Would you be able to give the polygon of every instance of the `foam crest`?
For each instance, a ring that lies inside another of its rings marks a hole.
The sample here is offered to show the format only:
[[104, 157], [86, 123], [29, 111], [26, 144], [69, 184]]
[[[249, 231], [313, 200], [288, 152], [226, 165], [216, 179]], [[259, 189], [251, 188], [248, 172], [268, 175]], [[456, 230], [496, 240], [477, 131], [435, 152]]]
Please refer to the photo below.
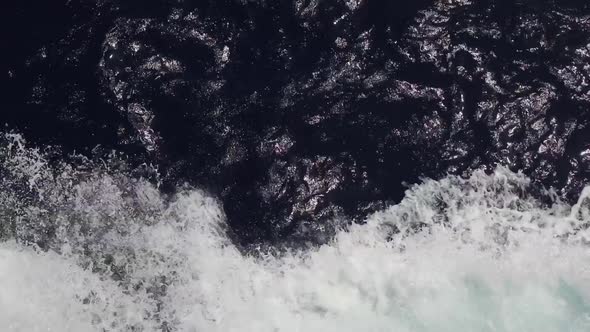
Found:
[[254, 331], [520, 331], [588, 331], [590, 327], [590, 279], [587, 225], [589, 219], [590, 189], [583, 192], [577, 204], [569, 206], [550, 191], [537, 188], [524, 176], [499, 167], [492, 175], [477, 171], [468, 179], [450, 176], [438, 181], [428, 180], [409, 189], [400, 203], [369, 217], [365, 225], [354, 225], [337, 233], [331, 243], [308, 251], [292, 251], [279, 256], [269, 254], [243, 255], [226, 236], [223, 210], [216, 200], [200, 190], [186, 188], [171, 196], [162, 195], [154, 183], [88, 160], [83, 168], [62, 162], [51, 163], [43, 152], [26, 148], [20, 138], [9, 137], [0, 150], [3, 191], [0, 196], [0, 214], [5, 241], [0, 244], [0, 325], [11, 331]]

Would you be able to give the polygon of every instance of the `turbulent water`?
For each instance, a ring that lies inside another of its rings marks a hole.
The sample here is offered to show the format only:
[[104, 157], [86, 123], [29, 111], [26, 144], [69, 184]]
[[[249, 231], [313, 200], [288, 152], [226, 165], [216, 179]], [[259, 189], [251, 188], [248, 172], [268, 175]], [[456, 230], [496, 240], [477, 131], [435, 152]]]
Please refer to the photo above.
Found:
[[0, 111], [0, 332], [118, 332], [292, 332], [337, 331], [450, 332], [590, 332], [590, 42], [590, 3], [586, 0], [140, 0], [18, 0], [0, 12], [3, 35]]
[[493, 170], [498, 164], [527, 175], [533, 182], [552, 188], [572, 204], [590, 179], [590, 3], [586, 0], [410, 0], [60, 0], [49, 2], [22, 0], [9, 2], [9, 9], [1, 12], [9, 36], [4, 40], [7, 69], [0, 76], [6, 88], [0, 102], [0, 125], [24, 134], [38, 146], [58, 145], [65, 151], [92, 155], [97, 146], [127, 154], [134, 165], [145, 163], [157, 165], [166, 192], [184, 181], [212, 193], [223, 205], [226, 221], [242, 244], [253, 245], [266, 241], [277, 242], [323, 241], [322, 228], [339, 215], [356, 222], [403, 199], [405, 183], [418, 183], [420, 177], [439, 179], [447, 175], [468, 175], [479, 169]]
[[585, 189], [574, 206], [562, 202], [552, 191], [534, 187], [526, 177], [501, 167], [489, 174], [477, 170], [468, 178], [448, 176], [438, 181], [425, 179], [407, 190], [402, 201], [372, 215], [362, 225], [353, 224], [336, 232], [328, 244], [304, 250], [246, 250], [235, 246], [229, 238], [222, 206], [215, 198], [196, 188], [182, 187], [174, 194], [162, 195], [157, 187], [157, 181], [145, 179], [122, 166], [125, 162], [115, 154], [107, 160], [53, 160], [50, 152], [27, 147], [20, 135], [9, 134], [0, 149], [2, 191], [0, 197], [1, 230], [0, 261], [0, 325], [4, 331], [408, 331], [485, 331], [546, 332], [585, 331], [590, 330], [590, 234], [586, 229], [590, 216], [590, 188]]

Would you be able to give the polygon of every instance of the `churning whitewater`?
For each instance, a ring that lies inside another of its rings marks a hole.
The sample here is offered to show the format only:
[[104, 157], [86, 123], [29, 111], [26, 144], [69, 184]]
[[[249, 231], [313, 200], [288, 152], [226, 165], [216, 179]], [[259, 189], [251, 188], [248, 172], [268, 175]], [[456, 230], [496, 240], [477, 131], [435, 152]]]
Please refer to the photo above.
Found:
[[590, 330], [590, 234], [587, 230], [590, 219], [590, 188], [586, 188], [575, 205], [569, 206], [549, 190], [537, 188], [524, 176], [499, 167], [491, 174], [476, 171], [468, 178], [449, 176], [439, 181], [427, 180], [408, 189], [402, 202], [370, 216], [363, 225], [353, 224], [335, 233], [329, 244], [310, 249], [270, 253], [240, 250], [230, 241], [219, 201], [200, 190], [183, 186], [173, 195], [160, 194], [156, 181], [145, 179], [122, 166], [124, 162], [117, 155], [102, 161], [81, 160], [68, 162], [52, 160], [49, 152], [27, 147], [21, 136], [9, 134], [0, 149], [1, 196], [0, 253], [0, 326], [6, 331], [261, 331], [382, 331], [443, 332], [472, 331], [557, 332]]

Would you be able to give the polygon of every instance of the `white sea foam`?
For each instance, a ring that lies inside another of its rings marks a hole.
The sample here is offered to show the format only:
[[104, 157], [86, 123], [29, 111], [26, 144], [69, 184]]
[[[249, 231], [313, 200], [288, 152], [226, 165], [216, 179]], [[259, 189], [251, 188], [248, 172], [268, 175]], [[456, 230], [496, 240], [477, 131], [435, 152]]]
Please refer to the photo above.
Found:
[[[226, 238], [223, 212], [216, 200], [196, 189], [181, 190], [173, 197], [163, 197], [152, 184], [110, 170], [76, 171], [74, 167], [50, 166], [39, 152], [16, 146], [2, 149], [5, 189], [1, 196], [0, 216], [12, 233], [0, 246], [0, 325], [3, 331], [237, 331], [432, 331], [581, 332], [590, 330], [590, 235], [586, 230], [589, 219], [590, 191], [583, 192], [577, 205], [569, 206], [549, 192], [542, 193], [543, 202], [529, 194], [531, 185], [525, 177], [499, 167], [491, 176], [477, 171], [468, 180], [450, 176], [438, 181], [428, 180], [409, 189], [401, 203], [370, 216], [365, 225], [356, 225], [337, 234], [331, 243], [310, 251], [288, 253], [280, 257], [244, 255]], [[23, 200], [18, 183], [29, 184], [33, 193], [43, 192], [34, 199]]]

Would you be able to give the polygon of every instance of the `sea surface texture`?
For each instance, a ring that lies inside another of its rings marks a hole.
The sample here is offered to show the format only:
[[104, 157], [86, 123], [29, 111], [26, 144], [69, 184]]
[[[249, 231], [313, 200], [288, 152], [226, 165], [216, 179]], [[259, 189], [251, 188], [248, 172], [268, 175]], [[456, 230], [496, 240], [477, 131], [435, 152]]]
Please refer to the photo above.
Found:
[[590, 2], [572, 0], [198, 0], [62, 0], [56, 1], [10, 0], [0, 13], [3, 50], [0, 108], [0, 331], [15, 332], [231, 332], [399, 331], [404, 332], [590, 332], [590, 72]]

